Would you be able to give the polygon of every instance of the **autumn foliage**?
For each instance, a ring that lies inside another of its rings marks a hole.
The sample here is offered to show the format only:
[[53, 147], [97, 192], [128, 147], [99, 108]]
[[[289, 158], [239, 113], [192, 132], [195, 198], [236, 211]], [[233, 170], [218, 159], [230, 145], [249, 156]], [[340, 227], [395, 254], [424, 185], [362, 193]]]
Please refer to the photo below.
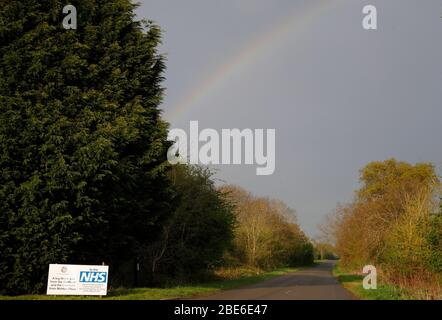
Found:
[[234, 232], [234, 244], [232, 250], [228, 253], [233, 264], [246, 265], [265, 269], [282, 266], [293, 266], [309, 264], [313, 262], [313, 247], [309, 240], [302, 231], [296, 221], [296, 212], [292, 209], [286, 206], [283, 202], [266, 198], [255, 197], [248, 192], [240, 188], [232, 186], [226, 186], [221, 189], [235, 206], [236, 224]]
[[434, 298], [440, 294], [440, 285], [442, 241], [441, 216], [436, 203], [439, 187], [439, 181], [432, 164], [422, 163], [414, 165], [390, 159], [383, 162], [372, 162], [361, 170], [360, 180], [361, 184], [352, 203], [338, 207], [335, 214], [328, 223], [329, 229], [334, 237], [336, 250], [340, 257], [342, 267], [349, 269], [361, 271], [364, 265], [371, 264], [377, 267], [385, 281], [412, 291], [415, 298]]

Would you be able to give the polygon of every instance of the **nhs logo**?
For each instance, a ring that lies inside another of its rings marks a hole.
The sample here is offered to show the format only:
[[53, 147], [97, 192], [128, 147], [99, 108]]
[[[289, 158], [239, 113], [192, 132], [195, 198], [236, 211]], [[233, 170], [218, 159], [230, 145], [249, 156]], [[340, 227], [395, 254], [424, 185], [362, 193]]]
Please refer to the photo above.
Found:
[[89, 271], [80, 271], [80, 277], [79, 281], [85, 283], [83, 282], [90, 283], [106, 283], [107, 277], [107, 272]]

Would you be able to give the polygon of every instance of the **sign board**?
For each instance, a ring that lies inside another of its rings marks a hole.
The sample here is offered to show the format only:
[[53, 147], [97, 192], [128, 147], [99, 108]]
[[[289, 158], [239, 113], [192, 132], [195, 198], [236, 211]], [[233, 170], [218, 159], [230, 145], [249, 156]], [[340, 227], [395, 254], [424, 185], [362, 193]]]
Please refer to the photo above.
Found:
[[108, 271], [109, 267], [101, 265], [80, 265], [58, 264], [50, 264], [49, 269], [47, 289], [47, 295], [107, 295]]

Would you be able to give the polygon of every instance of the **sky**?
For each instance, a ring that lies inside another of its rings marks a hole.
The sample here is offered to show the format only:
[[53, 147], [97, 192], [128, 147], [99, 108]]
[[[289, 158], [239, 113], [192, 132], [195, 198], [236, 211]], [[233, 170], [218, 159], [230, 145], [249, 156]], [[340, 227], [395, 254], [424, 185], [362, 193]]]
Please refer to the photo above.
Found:
[[[198, 120], [200, 129], [259, 128], [276, 130], [276, 169], [273, 175], [257, 177], [254, 165], [220, 165], [215, 168], [217, 182], [239, 185], [256, 195], [280, 199], [296, 210], [299, 223], [309, 236], [317, 235], [317, 225], [340, 203], [351, 201], [359, 184], [359, 170], [368, 163], [393, 157], [408, 162], [433, 162], [440, 172], [442, 161], [442, 88], [442, 0], [364, 0], [142, 0], [136, 13], [139, 18], [154, 20], [164, 31], [160, 52], [167, 55], [167, 69], [165, 76], [166, 95], [162, 106], [164, 118], [174, 127], [188, 131], [190, 120]], [[362, 8], [369, 4], [377, 6], [378, 30], [362, 29]]]

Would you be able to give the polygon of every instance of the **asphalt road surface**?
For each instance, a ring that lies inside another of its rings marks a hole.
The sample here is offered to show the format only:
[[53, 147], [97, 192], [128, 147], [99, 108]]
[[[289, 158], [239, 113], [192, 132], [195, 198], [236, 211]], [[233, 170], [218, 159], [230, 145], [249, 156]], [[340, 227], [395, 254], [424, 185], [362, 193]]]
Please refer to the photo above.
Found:
[[223, 291], [218, 293], [200, 298], [206, 300], [302, 300], [351, 300], [356, 298], [352, 294], [339, 284], [336, 278], [332, 275], [333, 261], [324, 261], [313, 267], [308, 268], [304, 268], [297, 272], [277, 277], [254, 284], [245, 286], [235, 289]]

